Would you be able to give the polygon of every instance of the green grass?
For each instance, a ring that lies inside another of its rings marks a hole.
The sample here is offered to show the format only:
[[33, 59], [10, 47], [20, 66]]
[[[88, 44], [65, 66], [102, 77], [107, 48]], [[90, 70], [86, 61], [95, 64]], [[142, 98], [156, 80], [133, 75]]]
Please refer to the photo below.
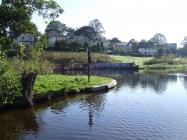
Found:
[[146, 66], [146, 68], [144, 69], [151, 70], [158, 70], [156, 69], [160, 70], [158, 69], [165, 70], [169, 69], [172, 70], [177, 70], [182, 69], [180, 70], [185, 69], [187, 68], [187, 65], [171, 65], [163, 63], [159, 63], [161, 64], [155, 64]]
[[93, 86], [101, 85], [109, 83], [113, 80], [109, 78], [95, 76], [91, 76], [91, 80], [90, 83], [88, 83], [87, 78], [87, 76], [76, 76], [58, 75], [45, 75], [43, 76], [38, 76], [34, 87], [34, 91], [38, 94], [44, 94], [56, 92], [61, 91], [59, 92], [72, 93], [72, 92], [75, 93], [81, 92], [80, 91]]
[[148, 61], [152, 59], [152, 57], [136, 57], [128, 56], [124, 56], [110, 55], [111, 58], [117, 61], [119, 61], [123, 63], [130, 63], [134, 62], [135, 64], [139, 65], [139, 68], [144, 68], [144, 62]]
[[177, 70], [182, 70], [187, 69], [187, 59], [185, 58], [179, 58], [172, 56], [174, 57], [168, 56], [164, 56], [160, 58], [148, 57], [140, 57], [124, 56], [120, 56], [110, 55], [111, 58], [117, 60], [115, 61], [119, 61], [123, 63], [128, 63], [135, 62], [135, 64], [139, 65], [139, 68], [146, 70]]
[[167, 57], [163, 57], [159, 58], [153, 58], [145, 62], [144, 63], [145, 69], [150, 70], [156, 70], [160, 69], [165, 70], [182, 70], [187, 69], [187, 59], [185, 58], [168, 57]]
[[[48, 51], [44, 53], [41, 57], [41, 59], [50, 61], [52, 63], [57, 64], [61, 64], [78, 63], [87, 63], [87, 61], [88, 57], [86, 52], [58, 52]], [[92, 62], [115, 62], [115, 60], [110, 57], [110, 56], [106, 54], [92, 53], [91, 52], [91, 56]]]

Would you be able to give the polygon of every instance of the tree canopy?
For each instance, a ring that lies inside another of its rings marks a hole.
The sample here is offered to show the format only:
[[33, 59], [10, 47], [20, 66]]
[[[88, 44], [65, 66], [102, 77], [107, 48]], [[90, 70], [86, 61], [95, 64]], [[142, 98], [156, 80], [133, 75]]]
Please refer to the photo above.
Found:
[[82, 36], [88, 38], [88, 40], [93, 41], [97, 41], [98, 39], [97, 33], [93, 27], [89, 26], [84, 26], [75, 31], [75, 35], [78, 36]]
[[98, 37], [102, 37], [105, 32], [104, 28], [102, 24], [98, 19], [95, 19], [89, 22], [89, 26], [93, 27], [94, 29], [97, 33]]
[[43, 17], [45, 19], [51, 19], [53, 20], [59, 16], [63, 11], [61, 7], [53, 0], [2, 0], [2, 2], [0, 5], [0, 43], [1, 47], [9, 44], [12, 43], [13, 39], [20, 35], [22, 33], [27, 32], [36, 31], [36, 26], [31, 22], [31, 18], [33, 13], [38, 13], [38, 15]]
[[150, 39], [150, 42], [152, 42], [157, 45], [160, 45], [167, 44], [167, 40], [165, 36], [162, 34], [159, 33], [155, 34], [153, 38]]
[[59, 21], [51, 21], [47, 26], [45, 32], [47, 33], [52, 30], [55, 31], [59, 32], [62, 36], [63, 37], [66, 39], [72, 39], [74, 35], [74, 29], [69, 27], [68, 27], [64, 24]]

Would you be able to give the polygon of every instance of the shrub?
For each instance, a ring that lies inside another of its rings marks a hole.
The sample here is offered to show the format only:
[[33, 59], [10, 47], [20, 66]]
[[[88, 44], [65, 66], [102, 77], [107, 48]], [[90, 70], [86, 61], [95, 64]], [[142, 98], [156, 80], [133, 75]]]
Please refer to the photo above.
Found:
[[[87, 63], [87, 61], [88, 57], [86, 52], [81, 52], [77, 53], [71, 52], [72, 53], [68, 52], [55, 52], [47, 51], [49, 52], [44, 53], [41, 57], [42, 60], [46, 60], [52, 63], [59, 64], [68, 64], [72, 62], [79, 63]], [[95, 53], [91, 53], [91, 58], [93, 63], [96, 62], [116, 62], [115, 60], [108, 55], [104, 54]]]
[[177, 58], [174, 56], [164, 56], [160, 58], [154, 58], [144, 62], [144, 65], [154, 65], [161, 64], [164, 65], [162, 64], [173, 65], [182, 65], [187, 64], [187, 60], [185, 59], [181, 59]]
[[7, 62], [2, 58], [0, 58], [0, 106], [4, 105], [5, 104], [9, 104], [13, 103], [16, 97], [21, 96], [21, 91], [22, 89], [21, 82], [19, 74], [14, 71], [9, 67]]
[[20, 74], [21, 76], [21, 73], [25, 72], [27, 73], [31, 72], [35, 72], [39, 74], [49, 74], [53, 72], [53, 68], [51, 63], [49, 61], [45, 60], [25, 60], [25, 61], [18, 59], [14, 58], [14, 59], [9, 60], [9, 64], [13, 70], [14, 69], [16, 72], [17, 70]]

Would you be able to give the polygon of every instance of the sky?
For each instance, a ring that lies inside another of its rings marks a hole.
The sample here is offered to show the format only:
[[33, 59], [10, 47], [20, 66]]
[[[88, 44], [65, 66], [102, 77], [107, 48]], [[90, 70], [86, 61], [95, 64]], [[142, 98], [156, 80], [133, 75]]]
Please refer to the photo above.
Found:
[[[116, 37], [123, 41], [127, 42], [131, 39], [135, 39], [139, 41], [143, 39], [149, 40], [151, 38], [157, 33], [161, 33], [165, 35], [168, 42], [171, 43], [178, 43], [179, 46], [181, 42], [187, 34], [187, 0], [55, 0], [60, 4], [64, 10], [64, 13], [57, 19], [69, 27], [78, 28], [82, 26], [88, 25], [89, 21], [95, 19], [99, 19], [103, 25], [106, 31], [105, 36], [109, 39]], [[40, 18], [35, 15], [32, 20], [37, 24], [39, 31], [44, 32], [46, 25], [40, 16]]]

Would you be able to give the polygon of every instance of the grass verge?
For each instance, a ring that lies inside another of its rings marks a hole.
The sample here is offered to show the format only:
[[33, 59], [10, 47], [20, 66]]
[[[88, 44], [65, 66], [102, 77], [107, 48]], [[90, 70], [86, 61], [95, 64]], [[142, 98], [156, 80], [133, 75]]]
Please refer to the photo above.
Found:
[[[57, 64], [61, 64], [78, 63], [87, 63], [87, 61], [88, 57], [86, 52], [78, 52], [80, 53], [72, 52], [58, 52], [48, 51], [44, 53], [41, 57], [42, 60], [46, 60], [52, 63]], [[91, 56], [92, 62], [115, 62], [115, 60], [108, 55], [107, 54], [91, 53]]]
[[107, 84], [113, 81], [109, 78], [95, 76], [91, 76], [90, 83], [88, 83], [87, 78], [87, 76], [76, 76], [58, 75], [45, 75], [43, 76], [38, 76], [38, 77], [35, 84], [34, 89], [35, 93], [42, 95], [50, 93], [57, 92], [73, 93], [77, 93], [90, 87], [100, 85]]
[[185, 58], [180, 58], [168, 56], [164, 56], [159, 58], [149, 57], [140, 57], [124, 56], [120, 56], [110, 55], [110, 57], [114, 59], [123, 63], [128, 63], [135, 62], [135, 64], [139, 65], [139, 68], [148, 71], [156, 71], [160, 70], [169, 71], [186, 70], [187, 68], [187, 59]]
[[176, 58], [166, 57], [163, 57], [159, 58], [153, 58], [148, 61], [144, 62], [144, 68], [147, 70], [182, 70], [187, 69], [187, 59], [185, 58], [178, 58], [174, 57]]
[[152, 57], [140, 57], [126, 56], [111, 55], [110, 56], [111, 58], [117, 61], [119, 61], [123, 63], [130, 63], [134, 62], [135, 64], [139, 65], [139, 68], [144, 68], [144, 64], [147, 60], [148, 61], [152, 59]]

